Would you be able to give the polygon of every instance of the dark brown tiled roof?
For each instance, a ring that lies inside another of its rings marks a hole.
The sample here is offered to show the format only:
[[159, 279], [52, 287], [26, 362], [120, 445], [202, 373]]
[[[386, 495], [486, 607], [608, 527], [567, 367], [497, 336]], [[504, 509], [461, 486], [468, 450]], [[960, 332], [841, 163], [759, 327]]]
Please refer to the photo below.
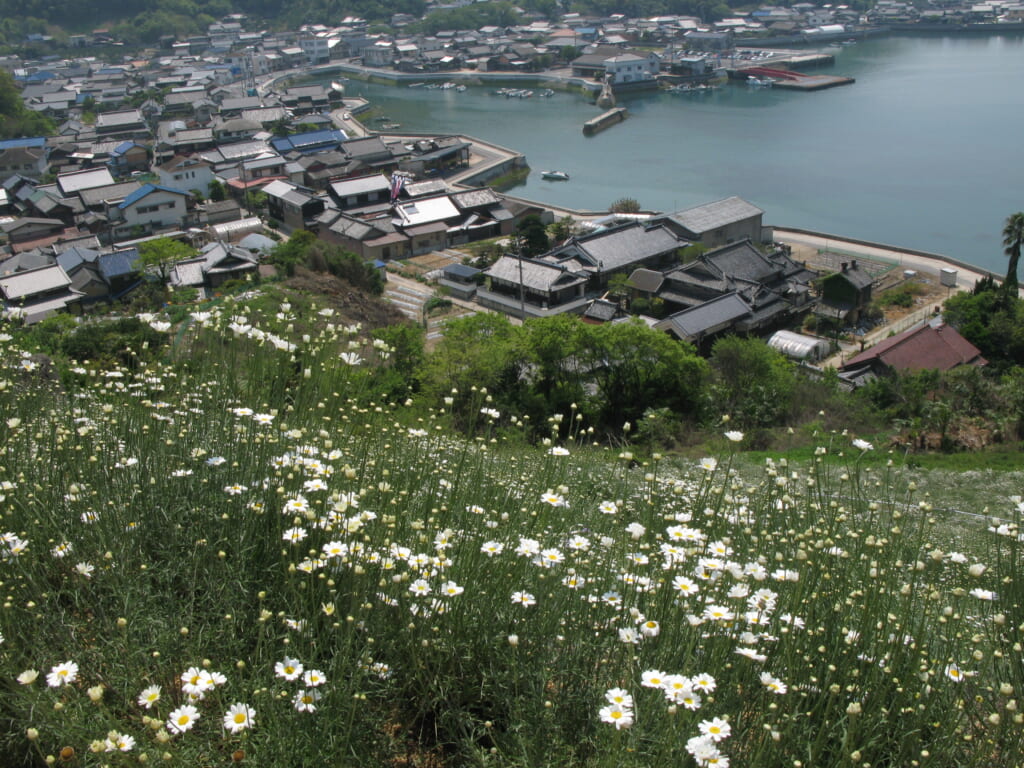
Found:
[[964, 338], [953, 328], [947, 325], [936, 327], [927, 324], [918, 328], [914, 328], [884, 340], [846, 362], [843, 369], [854, 368], [878, 360], [897, 370], [920, 370], [933, 369], [945, 371], [964, 364], [984, 365], [988, 362], [981, 356], [980, 351]]

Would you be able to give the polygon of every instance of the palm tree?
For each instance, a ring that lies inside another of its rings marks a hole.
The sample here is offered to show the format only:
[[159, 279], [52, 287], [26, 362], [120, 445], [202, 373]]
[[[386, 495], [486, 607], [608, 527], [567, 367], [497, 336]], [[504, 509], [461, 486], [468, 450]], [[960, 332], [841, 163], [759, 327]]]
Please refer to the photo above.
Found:
[[1007, 275], [1003, 286], [1016, 292], [1018, 284], [1017, 272], [1022, 250], [1024, 246], [1024, 212], [1017, 212], [1008, 217], [1002, 233], [1005, 252], [1009, 259]]

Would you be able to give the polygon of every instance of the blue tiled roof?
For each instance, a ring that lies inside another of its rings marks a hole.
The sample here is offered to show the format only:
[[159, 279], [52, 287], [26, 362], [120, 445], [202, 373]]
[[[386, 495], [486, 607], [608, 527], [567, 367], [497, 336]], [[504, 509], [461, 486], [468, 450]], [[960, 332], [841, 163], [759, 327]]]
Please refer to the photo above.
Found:
[[151, 184], [147, 184], [129, 195], [118, 207], [123, 210], [133, 204], [152, 192], [157, 191], [162, 191], [188, 197], [188, 193], [160, 185]]
[[4, 150], [14, 148], [45, 148], [46, 137], [28, 137], [26, 138], [19, 138], [4, 140], [0, 141], [0, 150]]
[[66, 272], [73, 269], [83, 262], [91, 263], [96, 261], [99, 255], [97, 251], [90, 249], [76, 246], [63, 252], [56, 257], [56, 261]]
[[136, 142], [130, 141], [125, 141], [118, 145], [111, 154], [114, 156], [120, 156], [126, 152], [134, 146], [136, 146]]
[[309, 132], [272, 139], [271, 144], [278, 153], [282, 154], [295, 150], [302, 152], [312, 151], [331, 144], [341, 144], [347, 137], [343, 131], [334, 129]]
[[136, 248], [123, 250], [100, 255], [98, 262], [99, 270], [104, 279], [108, 281], [122, 276], [131, 274], [136, 271], [135, 266], [139, 256]]

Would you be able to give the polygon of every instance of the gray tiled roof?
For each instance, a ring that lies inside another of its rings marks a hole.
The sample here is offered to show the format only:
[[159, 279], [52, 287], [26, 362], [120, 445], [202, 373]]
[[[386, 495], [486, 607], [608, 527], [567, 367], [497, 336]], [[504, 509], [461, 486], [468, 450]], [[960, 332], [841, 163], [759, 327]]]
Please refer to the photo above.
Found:
[[14, 301], [34, 295], [46, 293], [69, 286], [71, 282], [64, 270], [57, 263], [50, 266], [3, 276], [0, 280], [0, 291], [7, 300]]
[[679, 238], [664, 226], [647, 227], [638, 223], [630, 223], [614, 229], [575, 239], [545, 257], [546, 261], [559, 262], [575, 259], [586, 268], [607, 272], [625, 268], [670, 253], [690, 243]]
[[723, 296], [682, 311], [673, 315], [659, 323], [656, 327], [661, 330], [670, 330], [682, 339], [692, 339], [726, 326], [750, 314], [750, 307], [735, 293], [730, 293]]
[[688, 230], [695, 233], [705, 232], [759, 215], [763, 214], [762, 210], [736, 196], [673, 213], [668, 216]]
[[133, 181], [82, 190], [78, 193], [84, 205], [89, 208], [101, 205], [107, 201], [120, 202], [143, 186], [138, 182]]
[[585, 278], [573, 274], [554, 265], [532, 260], [503, 256], [485, 272], [486, 276], [502, 281], [518, 285], [522, 275], [522, 284], [527, 288], [541, 292], [545, 292], [585, 282]]

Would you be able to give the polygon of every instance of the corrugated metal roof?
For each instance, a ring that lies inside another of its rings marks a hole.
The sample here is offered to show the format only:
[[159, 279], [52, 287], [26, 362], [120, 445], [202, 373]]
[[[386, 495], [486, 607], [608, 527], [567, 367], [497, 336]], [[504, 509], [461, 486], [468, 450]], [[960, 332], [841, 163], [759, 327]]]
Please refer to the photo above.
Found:
[[80, 171], [58, 175], [57, 184], [63, 195], [70, 194], [85, 189], [113, 185], [115, 181], [107, 167], [101, 167]]
[[382, 174], [377, 175], [346, 179], [334, 182], [330, 185], [333, 192], [340, 198], [377, 191], [389, 191], [391, 182]]

